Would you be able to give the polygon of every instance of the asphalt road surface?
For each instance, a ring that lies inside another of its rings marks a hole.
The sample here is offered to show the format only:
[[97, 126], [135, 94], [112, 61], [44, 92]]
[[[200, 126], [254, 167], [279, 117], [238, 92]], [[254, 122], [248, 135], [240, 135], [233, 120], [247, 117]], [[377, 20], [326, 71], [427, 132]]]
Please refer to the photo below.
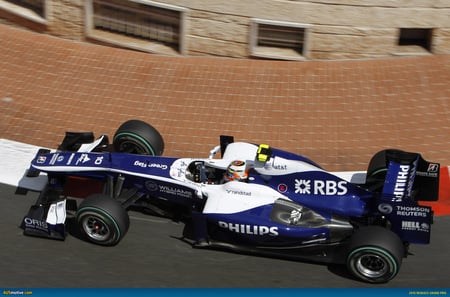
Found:
[[397, 277], [387, 284], [375, 285], [360, 282], [351, 278], [344, 268], [336, 265], [328, 265], [281, 260], [220, 251], [195, 249], [178, 239], [182, 234], [184, 224], [135, 212], [130, 212], [131, 222], [130, 230], [124, 239], [116, 247], [103, 247], [94, 245], [70, 235], [63, 241], [58, 241], [25, 236], [18, 226], [29, 207], [37, 197], [37, 193], [29, 193], [25, 196], [15, 194], [15, 188], [0, 184], [0, 232], [1, 236], [0, 253], [1, 260], [0, 279], [0, 288], [94, 288], [117, 287], [132, 288], [136, 287], [159, 288], [199, 287], [204, 288], [335, 288], [378, 287], [425, 288], [448, 287], [450, 272], [450, 258], [448, 254], [450, 247], [450, 217], [437, 217], [434, 224], [431, 245], [421, 246], [413, 245], [410, 251], [415, 254], [405, 259]]

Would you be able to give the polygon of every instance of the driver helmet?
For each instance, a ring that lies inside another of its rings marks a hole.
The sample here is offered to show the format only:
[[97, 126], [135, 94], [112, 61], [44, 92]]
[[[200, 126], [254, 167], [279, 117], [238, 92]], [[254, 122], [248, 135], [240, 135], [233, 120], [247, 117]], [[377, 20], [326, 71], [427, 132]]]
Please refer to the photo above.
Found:
[[246, 170], [246, 161], [236, 160], [232, 162], [231, 162], [227, 169], [225, 174], [224, 177], [226, 181], [232, 181], [236, 180], [239, 181], [243, 181], [247, 179], [248, 178], [248, 174]]

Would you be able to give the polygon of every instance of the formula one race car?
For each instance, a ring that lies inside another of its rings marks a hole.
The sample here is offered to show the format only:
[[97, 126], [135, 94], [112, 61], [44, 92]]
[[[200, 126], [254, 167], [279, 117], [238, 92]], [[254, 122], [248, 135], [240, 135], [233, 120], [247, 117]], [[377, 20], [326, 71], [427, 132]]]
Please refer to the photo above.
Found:
[[[43, 172], [48, 175], [48, 184], [21, 223], [26, 235], [65, 239], [67, 211], [73, 208], [77, 223], [87, 240], [100, 245], [116, 245], [125, 235], [129, 227], [128, 210], [142, 208], [154, 214], [180, 220], [192, 227], [192, 236], [186, 238], [194, 247], [226, 249], [269, 256], [344, 264], [355, 277], [366, 282], [379, 283], [390, 281], [398, 272], [403, 258], [407, 256], [409, 243], [428, 244], [433, 217], [432, 208], [417, 204], [421, 200], [434, 201], [438, 200], [439, 164], [425, 161], [420, 154], [388, 149], [375, 154], [369, 163], [367, 173], [357, 182], [354, 176], [345, 179], [342, 174], [328, 172], [307, 158], [262, 144], [235, 142], [231, 136], [221, 136], [220, 145], [213, 149], [207, 158], [184, 158], [162, 157], [164, 142], [159, 132], [147, 123], [133, 119], [119, 126], [111, 144], [105, 135], [95, 140], [92, 132], [80, 133], [68, 132], [57, 151], [40, 150], [32, 161], [27, 174], [31, 178]], [[83, 198], [79, 204], [72, 197]], [[221, 151], [221, 158], [214, 157]]]

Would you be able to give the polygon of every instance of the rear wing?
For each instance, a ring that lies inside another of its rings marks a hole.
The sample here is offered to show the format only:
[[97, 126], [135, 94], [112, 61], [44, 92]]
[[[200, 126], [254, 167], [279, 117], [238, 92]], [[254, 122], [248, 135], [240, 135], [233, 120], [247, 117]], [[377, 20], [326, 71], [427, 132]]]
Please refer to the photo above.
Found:
[[439, 187], [440, 164], [428, 162], [422, 158], [420, 154], [407, 152], [396, 150], [386, 150], [387, 172], [382, 192], [382, 196], [386, 199], [389, 199], [394, 202], [399, 202], [407, 199], [411, 199], [415, 201], [438, 201]]
[[387, 168], [385, 179], [380, 199], [378, 202], [378, 211], [387, 217], [390, 222], [391, 229], [405, 242], [420, 244], [426, 244], [430, 243], [431, 225], [433, 222], [433, 212], [431, 207], [419, 205], [417, 201], [438, 201], [439, 187], [440, 164], [428, 162], [422, 158], [420, 154], [407, 152], [396, 150], [387, 150], [385, 153]]

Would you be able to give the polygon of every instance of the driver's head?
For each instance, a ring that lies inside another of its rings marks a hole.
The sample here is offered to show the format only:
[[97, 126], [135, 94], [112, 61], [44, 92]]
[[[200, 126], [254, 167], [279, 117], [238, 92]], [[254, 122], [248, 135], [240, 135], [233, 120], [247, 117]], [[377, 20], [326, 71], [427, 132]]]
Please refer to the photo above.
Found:
[[246, 170], [246, 163], [245, 161], [235, 160], [229, 165], [225, 174], [224, 177], [226, 181], [232, 181], [236, 180], [239, 181], [243, 181], [247, 179], [248, 178], [248, 174]]

